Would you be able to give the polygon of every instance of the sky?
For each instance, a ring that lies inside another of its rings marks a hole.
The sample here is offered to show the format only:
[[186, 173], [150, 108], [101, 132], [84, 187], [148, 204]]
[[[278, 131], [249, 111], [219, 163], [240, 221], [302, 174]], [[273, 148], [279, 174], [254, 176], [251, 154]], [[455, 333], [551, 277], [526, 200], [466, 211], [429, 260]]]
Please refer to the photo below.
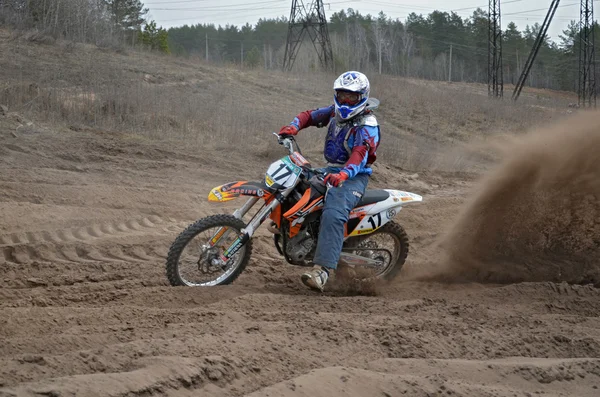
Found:
[[[155, 20], [159, 26], [166, 28], [177, 26], [210, 23], [223, 26], [230, 24], [241, 26], [247, 23], [253, 25], [261, 18], [274, 18], [284, 16], [289, 19], [292, 0], [150, 0], [142, 2], [150, 11], [149, 18]], [[369, 14], [375, 15], [382, 11], [393, 19], [400, 18], [403, 22], [410, 12], [426, 15], [435, 10], [444, 11], [454, 11], [464, 18], [469, 17], [478, 6], [487, 12], [488, 5], [486, 0], [412, 0], [324, 0], [326, 17], [343, 9], [352, 8], [364, 15]], [[511, 21], [515, 22], [519, 30], [523, 31], [526, 25], [531, 25], [537, 22], [542, 24], [552, 0], [501, 0], [502, 24], [504, 28]], [[560, 4], [548, 32], [552, 40], [559, 42], [559, 36], [566, 27], [570, 20], [579, 20], [579, 1], [563, 0]], [[304, 4], [309, 4], [312, 0], [304, 0]]]

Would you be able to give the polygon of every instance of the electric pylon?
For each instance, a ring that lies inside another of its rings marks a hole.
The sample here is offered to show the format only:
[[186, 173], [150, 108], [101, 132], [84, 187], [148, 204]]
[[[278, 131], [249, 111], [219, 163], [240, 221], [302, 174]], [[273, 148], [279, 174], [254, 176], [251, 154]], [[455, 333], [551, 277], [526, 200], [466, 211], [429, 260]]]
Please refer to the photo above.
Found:
[[500, 0], [489, 0], [489, 8], [488, 39], [488, 95], [495, 97], [503, 97], [503, 79], [502, 56], [502, 44], [501, 23]]
[[290, 17], [286, 47], [285, 51], [283, 69], [288, 71], [292, 68], [306, 34], [308, 35], [314, 46], [321, 64], [323, 68], [331, 70], [333, 67], [333, 58], [332, 47], [327, 26], [327, 20], [325, 15], [323, 1], [317, 0], [307, 1], [308, 7], [303, 0], [293, 0]]
[[595, 68], [594, 25], [593, 0], [581, 0], [580, 5], [579, 46], [579, 75], [578, 94], [579, 106], [584, 107], [596, 107], [596, 93], [595, 78], [596, 73]]

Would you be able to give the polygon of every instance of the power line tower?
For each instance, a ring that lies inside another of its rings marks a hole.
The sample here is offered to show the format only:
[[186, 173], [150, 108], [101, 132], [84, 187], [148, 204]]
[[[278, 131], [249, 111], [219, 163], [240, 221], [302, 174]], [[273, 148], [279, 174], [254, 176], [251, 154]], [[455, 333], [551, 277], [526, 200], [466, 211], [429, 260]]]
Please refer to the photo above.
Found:
[[502, 97], [503, 95], [502, 45], [501, 22], [500, 0], [489, 0], [489, 6], [488, 41], [488, 95], [494, 97]]
[[584, 107], [596, 107], [596, 94], [595, 78], [596, 73], [595, 68], [594, 25], [593, 0], [581, 0], [580, 5], [579, 58], [579, 77], [578, 94], [579, 106]]
[[312, 0], [305, 5], [305, 1], [301, 0], [293, 0], [292, 3], [283, 68], [285, 70], [291, 70], [299, 51], [301, 44], [307, 34], [310, 39], [317, 53], [322, 67], [329, 70], [333, 68], [333, 58], [332, 47], [327, 26], [327, 21], [322, 0]]
[[531, 69], [534, 61], [544, 41], [550, 24], [559, 5], [560, 0], [552, 0], [548, 12], [542, 25], [539, 31], [527, 60], [512, 95], [512, 98], [515, 102], [519, 97]]

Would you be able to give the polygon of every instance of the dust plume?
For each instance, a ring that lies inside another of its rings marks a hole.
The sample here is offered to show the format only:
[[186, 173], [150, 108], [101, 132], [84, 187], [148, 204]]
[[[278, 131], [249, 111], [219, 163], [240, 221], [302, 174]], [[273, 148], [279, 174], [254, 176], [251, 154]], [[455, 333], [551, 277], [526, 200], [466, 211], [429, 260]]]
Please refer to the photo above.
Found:
[[381, 281], [373, 276], [376, 276], [371, 269], [356, 267], [358, 268], [352, 268], [344, 265], [340, 265], [332, 281], [328, 286], [328, 291], [334, 296], [376, 296], [380, 295], [380, 287]]
[[566, 120], [549, 129], [535, 131], [505, 147], [505, 161], [484, 180], [453, 225], [443, 243], [447, 257], [443, 266], [444, 277], [453, 279], [494, 282], [543, 281], [564, 281], [572, 283], [600, 283], [600, 113], [586, 113]]

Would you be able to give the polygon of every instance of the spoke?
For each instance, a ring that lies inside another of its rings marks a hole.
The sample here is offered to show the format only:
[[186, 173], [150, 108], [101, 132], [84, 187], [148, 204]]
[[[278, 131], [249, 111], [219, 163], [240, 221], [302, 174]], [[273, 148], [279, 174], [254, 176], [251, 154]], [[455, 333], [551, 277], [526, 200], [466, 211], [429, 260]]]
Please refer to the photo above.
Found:
[[368, 258], [376, 260], [378, 259], [383, 260], [383, 264], [377, 268], [379, 268], [378, 274], [384, 274], [389, 267], [389, 266], [395, 263], [399, 254], [400, 244], [396, 237], [390, 233], [381, 232], [368, 236], [355, 247], [362, 250], [356, 251], [357, 254]]
[[214, 264], [213, 261], [218, 261], [224, 250], [223, 246], [227, 247], [232, 243], [231, 236], [237, 236], [238, 231], [221, 240], [217, 246], [204, 250], [203, 247], [208, 246], [210, 241], [221, 227], [215, 227], [203, 231], [196, 236], [184, 249], [179, 259], [179, 272], [182, 279], [189, 285], [216, 285], [223, 279], [229, 276], [239, 265], [245, 253], [245, 246], [229, 260], [225, 269], [220, 265]]

